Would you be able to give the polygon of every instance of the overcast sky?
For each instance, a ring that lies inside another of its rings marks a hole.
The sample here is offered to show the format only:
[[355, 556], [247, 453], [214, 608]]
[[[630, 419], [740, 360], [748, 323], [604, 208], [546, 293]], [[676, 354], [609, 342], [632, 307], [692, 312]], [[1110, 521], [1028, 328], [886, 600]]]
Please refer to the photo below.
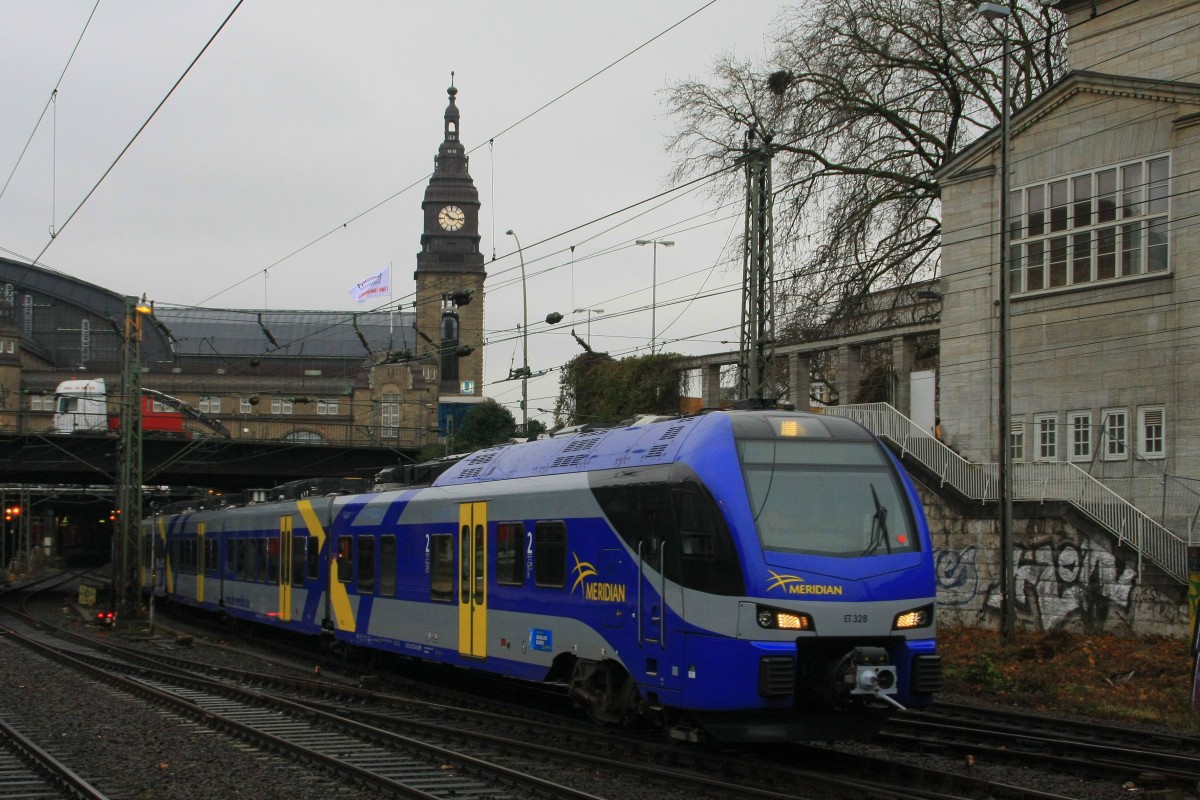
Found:
[[[458, 90], [462, 136], [481, 201], [481, 249], [488, 260], [485, 393], [508, 406], [519, 420], [520, 383], [499, 381], [520, 363], [521, 284], [511, 227], [523, 244], [527, 276], [531, 370], [554, 369], [580, 352], [568, 330], [588, 335], [586, 308], [605, 309], [591, 317], [592, 346], [618, 356], [647, 351], [653, 330], [662, 350], [693, 354], [735, 349], [739, 333], [741, 264], [724, 264], [721, 249], [742, 229], [741, 212], [693, 192], [620, 211], [664, 191], [672, 164], [663, 147], [674, 123], [666, 114], [663, 90], [670, 82], [707, 76], [723, 52], [761, 62], [780, 3], [773, 0], [607, 0], [597, 3], [463, 0], [448, 2], [246, 0], [86, 203], [84, 199], [234, 8], [237, 1], [85, 0], [0, 0], [0, 103], [5, 120], [0, 137], [0, 253], [38, 263], [123, 294], [145, 296], [159, 304], [236, 308], [362, 310], [347, 293], [351, 285], [391, 265], [395, 302], [411, 302], [423, 193], [441, 137], [451, 70]], [[530, 383], [530, 416], [548, 421], [559, 381], [556, 370]], [[651, 292], [655, 248], [634, 246], [638, 239], [673, 239], [675, 247], [657, 249], [657, 290]], [[566, 317], [555, 329], [537, 323], [553, 310]], [[557, 100], [560, 95], [627, 55], [625, 59]], [[35, 130], [56, 83], [59, 95]], [[679, 303], [699, 293], [716, 297]]]

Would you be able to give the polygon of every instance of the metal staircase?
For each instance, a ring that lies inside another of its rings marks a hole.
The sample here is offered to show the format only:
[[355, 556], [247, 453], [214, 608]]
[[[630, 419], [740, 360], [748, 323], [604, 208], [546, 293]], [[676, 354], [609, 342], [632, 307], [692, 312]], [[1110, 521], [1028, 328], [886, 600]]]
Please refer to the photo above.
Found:
[[[1070, 503], [1144, 558], [1148, 559], [1182, 584], [1188, 584], [1187, 542], [1072, 463], [1066, 462], [1013, 463], [1013, 501], [1062, 501]], [[887, 403], [823, 407], [822, 413], [855, 419], [878, 436], [895, 444], [902, 454], [918, 461], [944, 485], [970, 500], [998, 501], [999, 465], [994, 463], [970, 463]]]

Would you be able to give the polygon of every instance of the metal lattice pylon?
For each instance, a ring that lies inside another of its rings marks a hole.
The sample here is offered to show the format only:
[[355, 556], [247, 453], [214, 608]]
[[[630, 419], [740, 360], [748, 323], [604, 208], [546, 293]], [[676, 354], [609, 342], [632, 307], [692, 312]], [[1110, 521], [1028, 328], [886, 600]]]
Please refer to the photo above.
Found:
[[753, 128], [748, 132], [744, 159], [746, 174], [746, 203], [744, 245], [744, 259], [738, 393], [739, 400], [764, 399], [771, 370], [774, 346], [773, 242], [771, 168], [772, 151], [769, 137], [757, 138]]

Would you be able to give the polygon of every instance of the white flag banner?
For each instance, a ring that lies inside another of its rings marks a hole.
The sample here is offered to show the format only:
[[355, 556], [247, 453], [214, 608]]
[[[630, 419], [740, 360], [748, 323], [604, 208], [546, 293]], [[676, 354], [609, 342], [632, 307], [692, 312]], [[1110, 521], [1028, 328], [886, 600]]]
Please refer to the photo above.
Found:
[[389, 267], [357, 284], [349, 289], [349, 294], [360, 304], [371, 298], [390, 296], [390, 267]]

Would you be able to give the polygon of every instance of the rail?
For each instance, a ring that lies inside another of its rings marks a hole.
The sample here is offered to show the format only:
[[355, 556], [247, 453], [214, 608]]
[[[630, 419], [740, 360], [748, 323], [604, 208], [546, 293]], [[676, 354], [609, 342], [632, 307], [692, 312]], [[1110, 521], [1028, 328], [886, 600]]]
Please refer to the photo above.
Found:
[[[1066, 462], [1013, 463], [1012, 500], [1034, 502], [1059, 501], [1070, 503], [1141, 556], [1150, 560], [1183, 585], [1188, 583], [1187, 542], [1074, 464]], [[823, 413], [855, 419], [881, 438], [891, 441], [906, 456], [911, 456], [940, 481], [940, 486], [947, 486], [968, 499], [983, 501], [999, 501], [999, 465], [992, 463], [970, 463], [887, 403], [824, 407]]]

